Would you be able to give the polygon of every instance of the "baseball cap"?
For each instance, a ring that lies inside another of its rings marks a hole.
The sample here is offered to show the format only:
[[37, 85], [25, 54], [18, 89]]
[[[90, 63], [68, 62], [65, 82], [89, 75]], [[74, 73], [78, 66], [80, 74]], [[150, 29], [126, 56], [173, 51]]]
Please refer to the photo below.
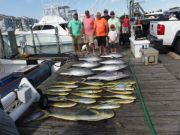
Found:
[[104, 9], [104, 13], [108, 13], [108, 10], [106, 9]]
[[114, 24], [111, 24], [110, 27], [112, 29], [116, 28], [115, 27]]
[[115, 15], [114, 11], [112, 11], [111, 10], [110, 15]]

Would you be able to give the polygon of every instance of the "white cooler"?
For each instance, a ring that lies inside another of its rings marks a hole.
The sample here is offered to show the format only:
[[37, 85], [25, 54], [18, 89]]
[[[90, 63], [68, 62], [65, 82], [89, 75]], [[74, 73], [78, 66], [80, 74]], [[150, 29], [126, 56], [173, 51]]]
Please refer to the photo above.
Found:
[[141, 58], [142, 55], [141, 50], [143, 47], [144, 45], [144, 48], [149, 48], [150, 41], [148, 40], [135, 40], [134, 37], [130, 37], [129, 40], [130, 38], [130, 44], [132, 53], [134, 54], [135, 58]]

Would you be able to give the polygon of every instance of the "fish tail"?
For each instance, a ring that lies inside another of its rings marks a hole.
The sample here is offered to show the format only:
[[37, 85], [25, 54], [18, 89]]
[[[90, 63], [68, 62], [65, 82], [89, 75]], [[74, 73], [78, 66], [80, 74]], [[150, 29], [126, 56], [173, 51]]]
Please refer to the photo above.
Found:
[[36, 121], [40, 121], [48, 118], [49, 116], [50, 118], [50, 113], [48, 111], [42, 110], [44, 114], [44, 115], [37, 119], [36, 120]]

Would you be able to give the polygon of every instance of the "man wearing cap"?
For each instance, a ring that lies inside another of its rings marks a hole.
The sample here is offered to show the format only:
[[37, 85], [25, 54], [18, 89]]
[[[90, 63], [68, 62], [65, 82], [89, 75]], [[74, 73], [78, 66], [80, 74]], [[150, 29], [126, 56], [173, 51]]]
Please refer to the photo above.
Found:
[[120, 31], [120, 27], [121, 27], [119, 19], [115, 17], [115, 15], [114, 11], [111, 11], [110, 14], [111, 18], [108, 20], [108, 25], [110, 30], [110, 26], [113, 24], [115, 27], [115, 31], [117, 31], [118, 35], [118, 39], [117, 39], [119, 42]]
[[79, 55], [80, 54], [81, 46], [80, 47], [81, 43], [81, 38], [82, 26], [82, 22], [78, 19], [78, 15], [76, 12], [73, 16], [73, 20], [71, 20], [68, 24], [68, 26], [69, 32], [72, 37], [73, 41], [74, 49], [76, 53], [77, 54]]
[[99, 12], [97, 12], [96, 17], [96, 19], [94, 23], [94, 30], [98, 44], [99, 48], [99, 54], [101, 55], [105, 55], [106, 53], [106, 39], [108, 30], [107, 21], [103, 18], [101, 17], [101, 13]]
[[106, 8], [104, 11], [104, 16], [101, 17], [104, 18], [108, 23], [108, 20], [112, 17], [109, 16], [108, 11]]
[[94, 19], [95, 21], [94, 17], [91, 16], [88, 10], [86, 11], [85, 12], [85, 17], [83, 19], [83, 30], [84, 38], [84, 42], [86, 45], [87, 50], [89, 53], [89, 45], [90, 43], [90, 48], [92, 48], [92, 51], [95, 56], [95, 52], [94, 37]]

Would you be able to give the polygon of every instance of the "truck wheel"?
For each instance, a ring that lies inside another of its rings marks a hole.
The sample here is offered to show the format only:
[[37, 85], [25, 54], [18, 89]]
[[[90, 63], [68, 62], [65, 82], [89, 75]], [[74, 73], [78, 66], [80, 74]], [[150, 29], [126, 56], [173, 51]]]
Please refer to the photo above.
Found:
[[180, 38], [178, 38], [175, 43], [174, 50], [176, 53], [180, 55]]
[[42, 109], [46, 109], [48, 106], [48, 97], [45, 95], [41, 95], [39, 102], [39, 107]]

